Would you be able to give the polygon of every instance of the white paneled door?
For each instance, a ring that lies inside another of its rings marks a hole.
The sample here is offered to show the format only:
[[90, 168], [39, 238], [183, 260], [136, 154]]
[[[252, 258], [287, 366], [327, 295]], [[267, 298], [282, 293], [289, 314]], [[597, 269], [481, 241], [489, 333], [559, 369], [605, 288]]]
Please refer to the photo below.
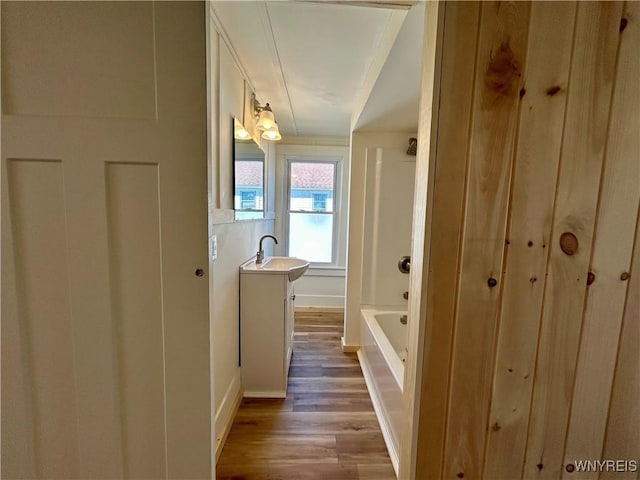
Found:
[[205, 20], [205, 4], [197, 2], [1, 2], [2, 37], [2, 405], [2, 479], [166, 479], [210, 479], [211, 469], [207, 230]]

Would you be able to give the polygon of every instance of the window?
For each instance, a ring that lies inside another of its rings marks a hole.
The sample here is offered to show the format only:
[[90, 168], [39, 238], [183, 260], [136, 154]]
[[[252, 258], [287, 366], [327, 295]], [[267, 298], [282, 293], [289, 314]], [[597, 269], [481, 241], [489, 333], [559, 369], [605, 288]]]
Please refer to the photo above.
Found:
[[316, 211], [326, 211], [326, 204], [329, 193], [314, 193], [312, 194], [313, 198], [313, 210]]
[[312, 161], [290, 160], [288, 172], [288, 248], [290, 256], [299, 257], [314, 263], [334, 263], [335, 243], [334, 238], [336, 214], [334, 198], [336, 197], [336, 181], [337, 161]]
[[246, 190], [244, 191], [240, 191], [241, 197], [241, 202], [240, 209], [256, 209], [256, 198], [257, 190]]
[[234, 166], [235, 183], [234, 208], [236, 211], [236, 219], [247, 219], [262, 218], [263, 214], [264, 196], [264, 162], [261, 160], [236, 160]]

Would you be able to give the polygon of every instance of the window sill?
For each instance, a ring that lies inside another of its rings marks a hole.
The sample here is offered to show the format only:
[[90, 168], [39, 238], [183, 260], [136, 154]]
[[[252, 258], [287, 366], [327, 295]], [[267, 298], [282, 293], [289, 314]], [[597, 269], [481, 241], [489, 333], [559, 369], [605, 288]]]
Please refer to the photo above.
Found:
[[215, 209], [212, 213], [212, 222], [214, 225], [223, 224], [228, 224], [241, 222], [264, 221], [274, 220], [277, 217], [274, 211], [265, 212], [264, 218], [237, 220], [235, 218], [235, 210], [231, 209]]

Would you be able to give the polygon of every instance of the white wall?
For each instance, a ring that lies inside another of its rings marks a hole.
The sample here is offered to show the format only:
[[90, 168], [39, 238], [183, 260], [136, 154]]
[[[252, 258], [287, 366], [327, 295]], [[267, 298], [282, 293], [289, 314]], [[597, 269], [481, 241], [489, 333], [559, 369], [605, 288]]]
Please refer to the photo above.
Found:
[[216, 420], [216, 435], [220, 436], [233, 413], [233, 405], [240, 391], [239, 342], [239, 266], [254, 255], [257, 249], [257, 241], [260, 236], [273, 231], [273, 221], [244, 221], [214, 225], [218, 246], [218, 258], [213, 264], [213, 272], [212, 310], [214, 342], [214, 364]]
[[[366, 192], [367, 176], [372, 176], [371, 167], [375, 168], [378, 149], [408, 149], [409, 137], [417, 137], [414, 133], [352, 132], [351, 145], [349, 211], [346, 294], [344, 346], [348, 347], [358, 347], [360, 339], [360, 308], [363, 303], [362, 294], [362, 286], [368, 279], [365, 264], [370, 258], [369, 254], [364, 253], [373, 246], [369, 243], [372, 235], [365, 235], [365, 220], [367, 196]], [[409, 213], [409, 223], [412, 217]]]
[[[222, 36], [216, 31], [214, 19], [210, 18], [209, 58], [210, 80], [210, 166], [209, 170], [210, 190], [209, 206], [210, 236], [215, 235], [217, 239], [217, 259], [210, 263], [211, 278], [210, 295], [211, 328], [213, 339], [214, 402], [216, 445], [219, 450], [221, 437], [233, 418], [235, 404], [241, 392], [239, 357], [239, 266], [256, 254], [259, 237], [264, 234], [272, 234], [274, 229], [273, 212], [274, 207], [275, 149], [272, 142], [263, 142], [267, 174], [266, 196], [267, 210], [266, 219], [235, 222], [233, 209], [233, 169], [232, 146], [233, 137], [232, 120], [233, 116], [245, 124], [250, 120], [245, 112], [247, 105], [245, 98], [251, 96], [245, 80]], [[271, 254], [269, 245], [265, 245], [267, 253]]]
[[277, 255], [286, 255], [286, 202], [287, 186], [286, 182], [287, 170], [286, 160], [288, 156], [307, 158], [338, 157], [342, 159], [339, 166], [336, 203], [336, 211], [338, 215], [336, 253], [336, 264], [324, 267], [313, 266], [295, 283], [296, 307], [344, 307], [345, 293], [345, 275], [347, 244], [348, 214], [348, 179], [349, 159], [348, 138], [286, 138], [276, 145], [276, 210], [275, 231], [280, 242], [276, 249]]
[[311, 268], [295, 283], [295, 292], [296, 296], [295, 307], [321, 307], [344, 308], [345, 302], [345, 272], [344, 268], [338, 270], [334, 269], [329, 270], [318, 268]]

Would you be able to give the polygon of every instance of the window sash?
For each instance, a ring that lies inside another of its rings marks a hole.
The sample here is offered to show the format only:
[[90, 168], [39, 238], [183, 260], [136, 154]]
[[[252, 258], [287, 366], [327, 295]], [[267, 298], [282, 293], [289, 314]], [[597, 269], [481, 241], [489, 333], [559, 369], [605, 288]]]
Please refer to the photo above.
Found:
[[[312, 266], [317, 265], [327, 266], [328, 265], [335, 265], [337, 261], [338, 226], [338, 217], [340, 212], [340, 208], [338, 196], [339, 188], [339, 181], [338, 170], [340, 166], [339, 160], [334, 157], [325, 159], [311, 158], [301, 158], [296, 156], [286, 157], [287, 168], [286, 187], [286, 222], [285, 226], [287, 255], [290, 251], [289, 239], [291, 234], [290, 229], [290, 224], [291, 214], [328, 215], [333, 215], [332, 224], [331, 262], [310, 262]], [[302, 163], [333, 164], [333, 200], [332, 211], [320, 211], [291, 209], [291, 202], [292, 189], [291, 178], [291, 169], [293, 163]]]
[[334, 215], [335, 215], [336, 212], [328, 211], [329, 212], [324, 211], [304, 210], [288, 210], [287, 213], [311, 214]]

